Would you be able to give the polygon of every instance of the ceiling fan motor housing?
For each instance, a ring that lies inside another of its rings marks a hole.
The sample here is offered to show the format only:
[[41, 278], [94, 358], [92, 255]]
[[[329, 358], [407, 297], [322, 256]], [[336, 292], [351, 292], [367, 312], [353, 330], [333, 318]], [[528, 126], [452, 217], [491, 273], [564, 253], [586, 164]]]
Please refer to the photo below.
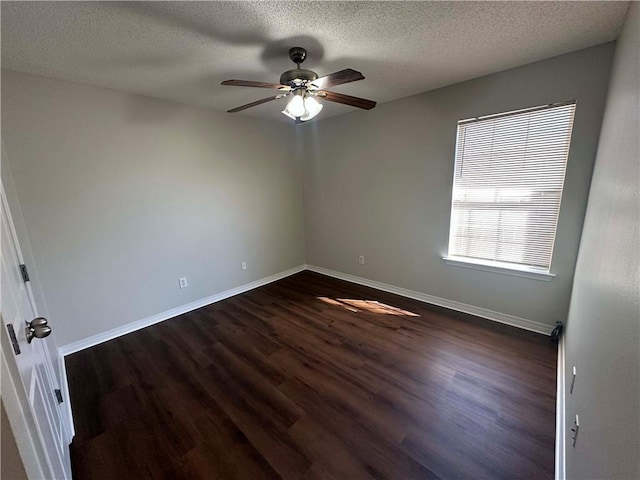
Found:
[[297, 68], [297, 69], [290, 70], [283, 73], [280, 78], [280, 84], [284, 85], [288, 85], [293, 87], [302, 85], [313, 81], [317, 79], [318, 75], [314, 72], [310, 70]]

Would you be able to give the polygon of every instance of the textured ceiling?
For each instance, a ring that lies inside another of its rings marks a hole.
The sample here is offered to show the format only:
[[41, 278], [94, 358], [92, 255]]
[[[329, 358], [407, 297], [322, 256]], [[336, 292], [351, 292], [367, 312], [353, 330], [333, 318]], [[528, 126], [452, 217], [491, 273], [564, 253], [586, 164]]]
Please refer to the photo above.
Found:
[[[207, 107], [222, 111], [272, 95], [270, 90], [219, 85], [222, 80], [235, 79], [277, 82], [281, 72], [294, 67], [286, 55], [290, 46], [303, 46], [310, 52], [303, 66], [323, 75], [348, 67], [361, 71], [367, 79], [338, 87], [334, 91], [385, 102], [616, 39], [628, 6], [626, 2], [276, 2], [2, 2], [2, 67]], [[279, 113], [286, 100], [278, 100], [235, 114], [290, 121]], [[355, 108], [326, 102], [319, 119], [353, 111]]]

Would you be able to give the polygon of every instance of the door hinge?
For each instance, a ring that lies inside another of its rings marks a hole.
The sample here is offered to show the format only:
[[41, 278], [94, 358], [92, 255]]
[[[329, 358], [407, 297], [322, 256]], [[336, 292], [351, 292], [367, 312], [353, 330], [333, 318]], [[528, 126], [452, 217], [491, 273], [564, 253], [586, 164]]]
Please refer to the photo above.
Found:
[[6, 325], [10, 339], [15, 355], [19, 355], [21, 352], [18, 341], [16, 337], [15, 331], [12, 324], [8, 324]]
[[60, 389], [55, 389], [54, 391], [56, 398], [58, 402], [59, 403], [63, 403], [63, 398], [62, 393]]
[[25, 283], [30, 281], [30, 280], [27, 268], [25, 264], [20, 264], [19, 266], [20, 270], [23, 280]]

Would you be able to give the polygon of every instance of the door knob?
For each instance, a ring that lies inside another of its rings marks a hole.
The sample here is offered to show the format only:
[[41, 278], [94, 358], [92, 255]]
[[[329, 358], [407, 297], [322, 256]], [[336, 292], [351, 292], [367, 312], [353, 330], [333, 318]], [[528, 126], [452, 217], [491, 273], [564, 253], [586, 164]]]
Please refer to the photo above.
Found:
[[38, 318], [34, 318], [31, 322], [27, 322], [28, 326], [32, 328], [35, 328], [48, 325], [48, 321], [46, 318], [42, 317], [36, 317]]
[[33, 338], [44, 338], [51, 334], [51, 327], [48, 326], [48, 322], [46, 318], [42, 317], [37, 317], [30, 322], [26, 322], [27, 326], [25, 330], [28, 343], [30, 344]]

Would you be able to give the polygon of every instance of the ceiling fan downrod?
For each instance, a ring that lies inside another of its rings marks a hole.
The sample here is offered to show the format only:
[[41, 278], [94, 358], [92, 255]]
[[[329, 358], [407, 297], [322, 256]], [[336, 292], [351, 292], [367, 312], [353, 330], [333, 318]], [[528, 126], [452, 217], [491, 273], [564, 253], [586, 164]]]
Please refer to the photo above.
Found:
[[306, 69], [301, 69], [300, 65], [305, 59], [307, 54], [306, 49], [299, 47], [294, 47], [289, 50], [289, 57], [297, 66], [297, 68], [284, 72], [280, 78], [280, 84], [287, 85], [293, 88], [300, 87], [317, 79], [318, 75], [313, 71]]

